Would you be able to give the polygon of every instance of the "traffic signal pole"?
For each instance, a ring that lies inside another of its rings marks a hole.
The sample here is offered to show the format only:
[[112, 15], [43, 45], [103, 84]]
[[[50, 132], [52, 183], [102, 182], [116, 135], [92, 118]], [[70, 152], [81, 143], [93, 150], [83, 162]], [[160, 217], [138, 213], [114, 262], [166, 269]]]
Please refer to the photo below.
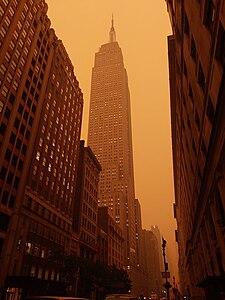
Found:
[[[164, 262], [164, 269], [166, 274], [168, 271], [168, 263], [166, 261], [166, 256], [165, 249], [166, 245], [166, 241], [162, 236], [162, 250]], [[171, 285], [168, 280], [167, 275], [166, 278], [166, 282], [163, 286], [166, 288], [167, 292], [167, 300], [170, 300], [170, 295], [169, 290], [171, 286]]]

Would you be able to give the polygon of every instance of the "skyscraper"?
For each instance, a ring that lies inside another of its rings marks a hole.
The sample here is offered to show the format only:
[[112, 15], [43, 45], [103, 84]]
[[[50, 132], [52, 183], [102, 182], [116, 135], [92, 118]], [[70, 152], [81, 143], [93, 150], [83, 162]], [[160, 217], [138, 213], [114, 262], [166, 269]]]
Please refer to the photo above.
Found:
[[168, 38], [172, 133], [175, 198], [175, 215], [177, 220], [180, 282], [182, 291], [190, 299], [220, 299], [224, 297], [225, 291], [225, 164], [225, 68], [225, 1], [202, 0], [198, 1], [177, 1], [167, 0], [167, 6], [171, 21], [173, 31], [173, 35]]
[[[54, 290], [66, 286], [62, 266], [58, 263], [51, 262], [51, 255], [53, 251], [65, 254], [70, 254], [74, 195], [83, 103], [83, 96], [73, 70], [73, 66], [63, 45], [50, 27], [50, 21], [47, 16], [47, 5], [44, 0], [5, 0], [0, 2], [0, 124], [0, 267], [0, 293], [5, 289], [8, 293], [17, 295], [19, 299], [21, 294], [25, 295], [30, 288], [34, 294], [40, 290], [44, 293], [48, 287], [48, 280], [52, 280]], [[40, 287], [41, 279], [44, 284]]]
[[127, 74], [124, 64], [122, 52], [116, 39], [116, 34], [112, 19], [112, 26], [109, 35], [109, 42], [101, 46], [99, 51], [95, 55], [95, 62], [92, 72], [88, 138], [88, 142], [102, 167], [99, 190], [99, 206], [108, 206], [109, 213], [122, 228], [125, 240], [125, 251], [124, 255], [125, 259], [124, 265], [130, 270], [136, 265], [135, 238], [135, 199], [134, 184], [133, 163], [132, 140], [131, 124], [130, 97]]

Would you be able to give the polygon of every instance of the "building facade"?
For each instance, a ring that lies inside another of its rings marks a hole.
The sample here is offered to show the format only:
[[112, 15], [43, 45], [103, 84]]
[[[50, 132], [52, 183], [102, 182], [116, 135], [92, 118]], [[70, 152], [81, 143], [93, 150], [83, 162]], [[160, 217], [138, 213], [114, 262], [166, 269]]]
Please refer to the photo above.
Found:
[[79, 256], [82, 258], [88, 258], [95, 262], [97, 251], [97, 227], [98, 205], [98, 192], [99, 174], [101, 170], [101, 166], [94, 155], [90, 147], [84, 147], [84, 143], [83, 139], [80, 143], [79, 154], [78, 168], [78, 172], [79, 176], [77, 176], [75, 198], [73, 220], [73, 227], [74, 231], [78, 234], [79, 248]]
[[135, 199], [135, 217], [136, 237], [136, 245], [137, 261], [137, 265], [136, 272], [138, 276], [136, 281], [133, 283], [137, 285], [133, 288], [138, 292], [138, 296], [144, 297], [145, 296], [149, 296], [148, 291], [148, 279], [147, 266], [146, 257], [144, 237], [143, 233], [142, 224], [141, 211], [141, 207], [140, 203], [138, 199]]
[[[99, 249], [106, 250], [106, 246], [108, 250], [103, 252], [103, 257], [101, 257], [101, 251], [99, 254], [99, 260], [101, 261], [105, 260], [105, 255], [107, 252], [107, 265], [111, 266], [115, 266], [119, 269], [123, 268], [124, 257], [123, 259], [124, 251], [124, 239], [122, 230], [118, 224], [115, 221], [109, 214], [108, 211], [108, 207], [99, 207], [98, 210], [98, 228], [101, 233], [101, 239], [99, 245]], [[103, 235], [103, 231], [107, 235], [105, 236]]]
[[54, 292], [65, 290], [65, 277], [59, 261], [59, 255], [70, 255], [74, 196], [77, 164], [83, 104], [83, 97], [70, 60], [62, 43], [56, 36], [47, 16], [47, 4], [42, 0], [5, 0], [0, 2], [0, 45], [1, 49], [0, 64], [0, 177], [0, 261], [1, 268], [0, 277], [0, 290], [12, 295], [46, 292], [50, 288]]
[[135, 233], [135, 206], [134, 183], [133, 164], [132, 141], [131, 123], [130, 100], [127, 73], [124, 66], [122, 52], [116, 40], [116, 35], [112, 20], [112, 25], [109, 36], [109, 42], [101, 46], [99, 51], [95, 56], [95, 63], [92, 72], [91, 93], [89, 117], [88, 142], [102, 167], [99, 190], [99, 206], [107, 206], [110, 214], [117, 224], [121, 226], [125, 238], [124, 257], [124, 266], [131, 274], [137, 266]]
[[162, 236], [159, 229], [157, 225], [152, 225], [151, 228], [151, 230], [156, 237], [158, 242], [159, 255], [159, 259], [160, 267], [161, 272], [164, 271], [163, 259], [162, 252]]
[[151, 297], [152, 293], [157, 295], [157, 299], [161, 297], [162, 285], [161, 274], [160, 270], [159, 255], [158, 242], [156, 237], [153, 233], [152, 231], [143, 229], [143, 233], [144, 243], [145, 253], [146, 257], [145, 257], [147, 269], [147, 280], [148, 292], [147, 296]]
[[225, 74], [224, 70], [225, 58], [225, 1], [211, 0], [185, 1], [172, 1], [166, 0], [174, 35], [168, 37], [170, 85], [173, 158], [175, 193], [175, 213], [177, 221], [177, 236], [179, 252], [179, 263], [180, 281], [183, 294], [192, 299], [223, 299], [225, 292], [225, 159], [224, 153], [225, 149]]

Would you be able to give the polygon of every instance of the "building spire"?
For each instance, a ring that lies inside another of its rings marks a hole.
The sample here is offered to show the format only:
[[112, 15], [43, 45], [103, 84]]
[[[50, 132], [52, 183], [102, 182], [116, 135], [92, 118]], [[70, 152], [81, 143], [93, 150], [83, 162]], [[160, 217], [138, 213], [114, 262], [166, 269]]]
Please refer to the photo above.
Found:
[[116, 40], [116, 33], [114, 27], [114, 23], [113, 14], [112, 16], [112, 23], [109, 35], [109, 42], [112, 43], [110, 42], [115, 42]]

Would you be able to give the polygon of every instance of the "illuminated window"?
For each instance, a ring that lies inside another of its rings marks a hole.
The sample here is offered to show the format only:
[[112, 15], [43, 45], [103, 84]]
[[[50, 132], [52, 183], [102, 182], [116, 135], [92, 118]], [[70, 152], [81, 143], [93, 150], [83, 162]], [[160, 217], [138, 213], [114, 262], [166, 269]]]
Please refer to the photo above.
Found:
[[7, 27], [10, 25], [11, 21], [7, 15], [5, 19], [5, 25], [6, 23]]
[[11, 82], [13, 78], [12, 74], [9, 72], [8, 71], [7, 77], [8, 78], [6, 78], [9, 83], [11, 83]]
[[5, 65], [3, 64], [2, 64], [0, 69], [0, 73], [4, 75], [6, 71], [7, 70]]
[[0, 8], [0, 16], [2, 17], [4, 15], [4, 11], [1, 5]]
[[30, 275], [31, 277], [35, 277], [35, 266], [32, 265], [31, 268]]
[[33, 175], [36, 175], [37, 171], [37, 166], [35, 165], [34, 164]]
[[9, 12], [11, 16], [13, 16], [15, 11], [14, 10], [12, 7], [10, 7]]
[[20, 31], [22, 27], [22, 23], [19, 21], [18, 20], [17, 26]]
[[17, 71], [17, 75], [20, 79], [22, 75], [22, 72], [20, 68], [19, 67]]
[[40, 159], [40, 152], [38, 151], [37, 150], [36, 159], [37, 160], [39, 161]]
[[29, 242], [27, 242], [25, 247], [25, 251], [27, 254], [31, 254], [32, 250], [32, 244]]
[[6, 97], [8, 93], [8, 89], [5, 85], [2, 90], [2, 95]]

